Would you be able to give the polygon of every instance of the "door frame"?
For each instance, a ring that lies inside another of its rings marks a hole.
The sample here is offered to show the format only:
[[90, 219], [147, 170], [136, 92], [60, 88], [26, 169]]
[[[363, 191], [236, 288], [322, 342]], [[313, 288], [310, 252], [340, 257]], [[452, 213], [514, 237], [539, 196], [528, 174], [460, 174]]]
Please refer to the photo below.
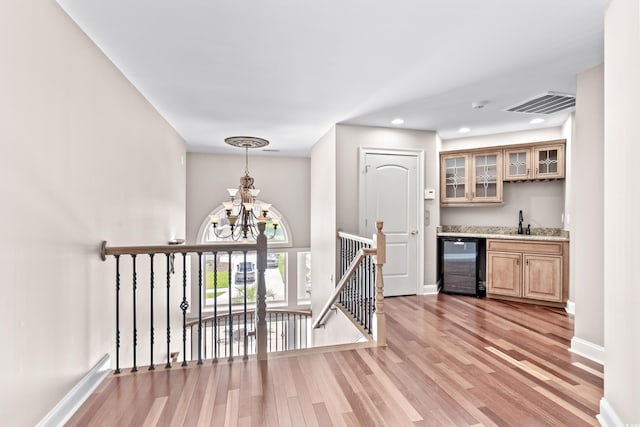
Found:
[[365, 201], [365, 181], [363, 178], [365, 171], [365, 158], [367, 154], [398, 155], [415, 157], [417, 159], [418, 167], [417, 173], [418, 177], [417, 194], [414, 196], [418, 199], [417, 208], [417, 226], [418, 234], [416, 256], [417, 276], [416, 291], [416, 295], [423, 295], [424, 283], [424, 268], [425, 264], [424, 257], [425, 243], [424, 228], [424, 207], [425, 163], [424, 161], [425, 153], [423, 149], [387, 149], [363, 147], [359, 147], [358, 154], [358, 221], [359, 235], [366, 237], [370, 237], [363, 234], [366, 229], [364, 223]]

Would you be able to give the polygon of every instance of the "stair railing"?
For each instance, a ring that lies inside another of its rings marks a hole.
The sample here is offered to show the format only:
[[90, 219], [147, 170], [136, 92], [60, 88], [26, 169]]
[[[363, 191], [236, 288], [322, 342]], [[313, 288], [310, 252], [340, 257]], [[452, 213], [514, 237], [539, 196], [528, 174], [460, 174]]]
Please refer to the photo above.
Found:
[[[203, 255], [212, 254], [216, 257], [220, 254], [229, 254], [229, 294], [231, 290], [231, 254], [241, 252], [246, 266], [248, 252], [256, 251], [257, 277], [256, 308], [255, 324], [249, 322], [247, 306], [247, 293], [245, 288], [242, 313], [240, 319], [233, 313], [231, 293], [228, 300], [227, 314], [232, 314], [227, 318], [231, 324], [227, 328], [230, 340], [234, 339], [233, 320], [240, 320], [243, 324], [243, 358], [248, 356], [250, 334], [255, 334], [255, 353], [259, 359], [265, 359], [267, 351], [266, 288], [265, 277], [267, 250], [267, 242], [264, 223], [258, 223], [259, 233], [255, 242], [239, 243], [220, 243], [185, 245], [109, 246], [106, 241], [101, 244], [101, 258], [104, 262], [108, 256], [114, 256], [116, 265], [115, 282], [115, 311], [116, 373], [120, 373], [121, 327], [121, 287], [131, 285], [132, 307], [131, 326], [132, 346], [132, 372], [138, 371], [137, 351], [138, 347], [138, 280], [138, 256], [148, 256], [149, 273], [149, 335], [150, 357], [149, 370], [155, 370], [154, 357], [156, 326], [154, 320], [154, 298], [158, 292], [153, 289], [164, 280], [154, 278], [154, 255], [164, 256], [166, 264], [166, 319], [164, 319], [166, 328], [166, 346], [167, 356], [165, 368], [171, 368], [172, 354], [177, 353], [171, 347], [171, 329], [172, 309], [180, 308], [182, 317], [182, 366], [187, 366], [187, 311], [194, 302], [189, 303], [187, 299], [187, 255], [196, 254], [198, 259], [198, 293], [196, 310], [198, 318], [195, 335], [197, 359], [198, 366], [203, 363], [202, 345], [203, 341]], [[126, 257], [131, 257], [131, 280], [121, 280], [121, 260]], [[170, 300], [171, 295], [170, 288], [177, 284], [182, 288], [182, 300], [177, 303]], [[182, 269], [182, 280], [171, 279], [180, 258]], [[217, 299], [214, 308], [214, 319], [219, 318]], [[233, 347], [226, 356], [231, 360], [234, 356]], [[247, 282], [247, 273], [245, 268], [244, 286]], [[249, 330], [255, 326], [254, 332]]]
[[338, 233], [339, 246], [338, 251], [340, 256], [339, 269], [341, 276], [337, 284], [316, 319], [312, 325], [314, 329], [322, 326], [325, 319], [332, 307], [337, 307], [350, 314], [355, 324], [367, 334], [371, 334], [378, 345], [382, 346], [386, 345], [386, 323], [384, 311], [384, 293], [383, 265], [386, 261], [386, 237], [382, 231], [383, 221], [377, 221], [376, 225], [377, 233], [370, 239], [341, 232]]
[[[230, 313], [226, 312], [215, 316], [211, 314], [200, 319], [193, 319], [185, 324], [190, 331], [191, 341], [191, 355], [197, 354], [198, 336], [198, 331], [202, 331], [200, 341], [204, 359], [216, 360], [226, 358], [231, 354], [243, 354], [245, 350], [244, 336], [248, 336], [247, 349], [247, 354], [251, 355], [256, 353], [255, 342], [255, 333], [251, 331], [245, 331], [243, 324], [244, 311], [239, 310]], [[267, 353], [308, 348], [310, 343], [310, 326], [311, 312], [307, 310], [302, 310], [276, 309], [267, 309], [266, 315], [267, 331]], [[247, 313], [249, 326], [255, 324], [255, 310], [249, 310]]]

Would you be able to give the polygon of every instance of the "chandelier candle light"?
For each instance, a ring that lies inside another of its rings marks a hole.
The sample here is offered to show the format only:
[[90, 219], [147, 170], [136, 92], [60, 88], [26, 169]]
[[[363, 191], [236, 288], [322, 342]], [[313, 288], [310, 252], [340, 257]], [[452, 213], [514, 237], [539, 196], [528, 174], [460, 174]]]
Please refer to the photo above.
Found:
[[[219, 238], [248, 241], [249, 236], [255, 239], [258, 234], [258, 222], [267, 223], [267, 217], [271, 205], [266, 203], [260, 204], [255, 202], [260, 190], [254, 187], [254, 179], [249, 175], [248, 164], [248, 149], [265, 147], [269, 144], [267, 140], [255, 137], [239, 136], [225, 138], [225, 142], [233, 147], [245, 148], [245, 174], [240, 179], [240, 184], [238, 188], [231, 188], [227, 189], [231, 200], [223, 203], [226, 215], [218, 217], [214, 215], [210, 216], [215, 235]], [[273, 227], [273, 237], [276, 232], [280, 219], [274, 216], [270, 216]], [[229, 224], [222, 225], [224, 221]]]

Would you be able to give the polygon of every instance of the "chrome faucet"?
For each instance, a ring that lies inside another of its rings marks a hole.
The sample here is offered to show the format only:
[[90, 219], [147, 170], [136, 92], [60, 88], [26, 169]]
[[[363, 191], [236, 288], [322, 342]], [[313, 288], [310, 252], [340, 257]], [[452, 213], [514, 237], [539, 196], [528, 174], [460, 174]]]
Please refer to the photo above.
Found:
[[522, 233], [523, 235], [523, 213], [521, 209], [519, 212], [519, 220], [518, 229], [517, 233], [521, 235]]

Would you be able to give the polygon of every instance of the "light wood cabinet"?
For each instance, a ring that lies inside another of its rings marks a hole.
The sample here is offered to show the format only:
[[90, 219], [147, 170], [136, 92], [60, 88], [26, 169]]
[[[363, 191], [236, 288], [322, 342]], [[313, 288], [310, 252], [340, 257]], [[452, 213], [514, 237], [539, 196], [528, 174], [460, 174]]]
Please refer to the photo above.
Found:
[[521, 283], [522, 279], [521, 264], [521, 254], [517, 254], [497, 252], [487, 252], [487, 291], [488, 293], [518, 297], [521, 295]]
[[564, 168], [565, 161], [564, 158], [564, 144], [557, 144], [553, 145], [534, 146], [532, 150], [534, 163], [532, 166], [534, 175], [534, 179], [556, 179], [565, 177]]
[[519, 181], [531, 179], [531, 162], [532, 154], [530, 146], [525, 148], [511, 149], [504, 149], [504, 181]]
[[483, 152], [445, 154], [441, 155], [441, 204], [482, 203], [502, 203], [502, 151], [488, 151]]
[[499, 203], [503, 203], [503, 182], [560, 179], [565, 178], [565, 140], [556, 140], [535, 143], [523, 144], [468, 150], [460, 150], [440, 153], [440, 201], [442, 205], [459, 206]]
[[522, 291], [522, 296], [526, 298], [554, 301], [561, 301], [562, 293], [562, 256], [550, 255], [540, 255], [527, 253], [523, 254], [524, 268], [524, 277]]
[[567, 295], [568, 276], [566, 272], [568, 255], [568, 247], [567, 242], [510, 240], [502, 239], [487, 239], [487, 297], [515, 299], [527, 302], [539, 302], [558, 305], [565, 303]]
[[464, 203], [469, 201], [469, 156], [466, 154], [441, 155], [441, 203]]
[[564, 143], [554, 143], [552, 144], [526, 145], [518, 147], [514, 146], [504, 149], [504, 181], [515, 181], [549, 179], [559, 179], [565, 177], [564, 164]]
[[473, 166], [472, 183], [471, 188], [472, 192], [471, 201], [481, 203], [502, 202], [502, 154], [499, 150], [494, 152], [475, 153], [471, 155]]

